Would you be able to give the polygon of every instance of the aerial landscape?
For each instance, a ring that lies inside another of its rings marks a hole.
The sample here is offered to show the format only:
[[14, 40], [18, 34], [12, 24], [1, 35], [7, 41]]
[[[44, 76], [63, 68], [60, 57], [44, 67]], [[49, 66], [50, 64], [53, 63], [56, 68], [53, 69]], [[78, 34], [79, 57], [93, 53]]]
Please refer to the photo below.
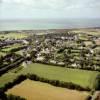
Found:
[[[0, 100], [100, 100], [100, 25], [99, 14], [96, 13], [97, 9], [94, 12], [93, 8], [96, 8], [100, 9], [97, 5], [96, 0], [87, 0], [88, 2], [77, 0], [75, 8], [71, 5], [65, 0], [60, 1], [57, 3], [57, 0], [48, 0], [48, 3], [44, 0], [39, 0], [40, 3], [34, 0], [19, 0], [1, 0], [0, 5], [0, 64]], [[77, 17], [71, 13], [67, 19], [65, 18], [66, 14], [62, 13], [66, 9], [62, 8], [68, 6], [67, 3], [71, 6], [67, 10], [75, 9], [79, 8], [83, 7], [87, 12], [86, 17], [84, 14], [78, 13]], [[46, 13], [51, 10], [55, 15], [55, 19], [50, 15]], [[43, 15], [31, 12], [33, 7], [38, 13], [43, 11]], [[94, 6], [90, 7], [87, 11], [85, 8], [88, 3], [92, 5], [94, 2]], [[91, 8], [94, 13], [89, 13]], [[73, 0], [69, 0], [73, 5], [75, 2], [72, 3]], [[31, 14], [26, 11], [30, 10]], [[89, 16], [93, 15], [94, 19]], [[74, 18], [69, 19], [69, 17], [75, 17]], [[56, 3], [59, 4], [59, 6], [56, 5]], [[44, 8], [48, 10], [44, 11]], [[48, 5], [48, 7], [44, 5]], [[28, 17], [31, 16], [32, 18]], [[58, 10], [61, 9], [61, 11]]]

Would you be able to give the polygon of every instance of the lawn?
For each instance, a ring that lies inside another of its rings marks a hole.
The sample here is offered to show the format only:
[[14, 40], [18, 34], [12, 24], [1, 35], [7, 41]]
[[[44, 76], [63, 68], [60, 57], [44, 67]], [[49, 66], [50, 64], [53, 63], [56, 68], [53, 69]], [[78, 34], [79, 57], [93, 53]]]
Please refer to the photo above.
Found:
[[28, 79], [26, 80], [10, 89], [5, 93], [10, 94], [11, 94], [23, 97], [27, 99], [28, 100], [85, 100], [86, 96], [87, 98], [88, 93], [86, 92], [81, 92], [73, 90], [65, 89], [66, 88], [55, 87], [48, 84], [34, 81], [32, 81]]

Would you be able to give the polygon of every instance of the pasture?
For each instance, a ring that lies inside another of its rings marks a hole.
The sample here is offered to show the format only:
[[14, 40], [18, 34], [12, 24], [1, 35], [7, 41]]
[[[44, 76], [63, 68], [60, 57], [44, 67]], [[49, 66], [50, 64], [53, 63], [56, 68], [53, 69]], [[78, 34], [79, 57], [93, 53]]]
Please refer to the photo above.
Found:
[[38, 76], [46, 78], [52, 80], [58, 80], [66, 82], [71, 82], [75, 84], [77, 84], [83, 87], [88, 87], [92, 89], [94, 85], [96, 77], [99, 73], [100, 72], [93, 71], [89, 71], [77, 69], [73, 69], [67, 68], [59, 67], [48, 65], [33, 63], [31, 64], [22, 70], [21, 71], [20, 73], [25, 74], [30, 73], [38, 75]]
[[9, 52], [13, 49], [18, 48], [24, 46], [22, 44], [16, 43], [17, 44], [10, 45], [5, 47], [0, 50], [3, 52]]
[[22, 33], [9, 33], [7, 34], [0, 34], [0, 39], [7, 39], [5, 38], [14, 39], [20, 39], [25, 38], [29, 35], [28, 34]]
[[90, 35], [99, 36], [100, 34], [100, 29], [94, 29], [96, 28], [92, 29], [94, 28], [90, 29], [88, 28], [85, 28], [81, 29], [76, 29], [72, 30], [72, 32], [79, 33], [85, 33]]
[[[0, 87], [3, 87], [6, 83], [11, 82], [15, 79], [16, 79], [17, 76], [22, 75], [26, 75], [30, 73], [31, 74], [35, 74], [41, 77], [46, 78], [50, 80], [57, 80], [65, 82], [71, 82], [75, 84], [79, 85], [85, 88], [88, 87], [91, 89], [95, 86], [94, 85], [96, 77], [99, 73], [100, 72], [92, 71], [88, 71], [84, 70], [74, 69], [59, 67], [48, 65], [33, 63], [29, 65], [28, 64], [27, 68], [24, 68], [24, 67], [19, 70], [19, 68], [16, 68], [16, 70], [14, 69], [15, 70], [10, 70], [9, 72], [5, 74], [0, 77]], [[19, 71], [16, 71], [17, 70]]]

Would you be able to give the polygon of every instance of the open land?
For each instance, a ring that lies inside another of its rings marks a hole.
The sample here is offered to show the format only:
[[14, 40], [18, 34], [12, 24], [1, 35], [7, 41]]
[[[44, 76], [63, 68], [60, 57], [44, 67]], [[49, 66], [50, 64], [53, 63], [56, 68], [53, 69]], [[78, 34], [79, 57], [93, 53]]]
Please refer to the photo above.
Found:
[[18, 85], [14, 86], [13, 88], [8, 90], [7, 93], [8, 94], [18, 95], [19, 96], [24, 97], [28, 100], [67, 100], [65, 99], [70, 100], [85, 100], [86, 96], [87, 98], [88, 93], [86, 92], [81, 92], [73, 90], [70, 90], [62, 88], [52, 86], [48, 84], [43, 83], [29, 80], [30, 79], [28, 79], [24, 81]]

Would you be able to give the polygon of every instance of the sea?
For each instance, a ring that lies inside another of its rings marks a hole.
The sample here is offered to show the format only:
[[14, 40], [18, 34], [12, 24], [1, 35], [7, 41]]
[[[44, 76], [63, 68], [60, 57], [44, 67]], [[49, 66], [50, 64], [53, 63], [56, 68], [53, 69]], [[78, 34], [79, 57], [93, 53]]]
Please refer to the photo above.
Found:
[[85, 28], [96, 27], [100, 27], [100, 19], [68, 19], [64, 18], [66, 19], [14, 19], [14, 20], [12, 19], [8, 20], [8, 19], [6, 20], [2, 19], [4, 20], [0, 20], [0, 31], [4, 31], [19, 30], [37, 30], [52, 29], [63, 29], [78, 28]]

